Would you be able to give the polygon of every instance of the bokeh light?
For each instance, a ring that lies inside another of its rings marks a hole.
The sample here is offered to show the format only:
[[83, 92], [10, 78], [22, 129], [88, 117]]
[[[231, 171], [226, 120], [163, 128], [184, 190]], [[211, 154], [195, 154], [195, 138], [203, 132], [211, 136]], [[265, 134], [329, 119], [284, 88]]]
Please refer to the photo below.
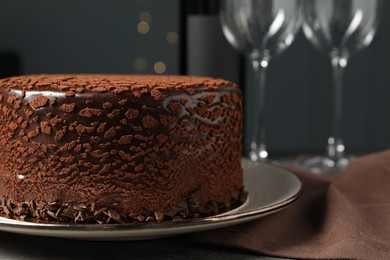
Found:
[[171, 44], [176, 44], [178, 42], [179, 38], [178, 34], [175, 32], [169, 32], [168, 34], [167, 32], [166, 38], [167, 42]]
[[164, 62], [160, 61], [156, 62], [154, 65], [154, 69], [155, 73], [159, 74], [163, 74], [166, 70], [166, 64]]
[[145, 22], [146, 21], [142, 21], [138, 23], [137, 28], [138, 32], [142, 34], [147, 34], [150, 30], [150, 28], [149, 23]]

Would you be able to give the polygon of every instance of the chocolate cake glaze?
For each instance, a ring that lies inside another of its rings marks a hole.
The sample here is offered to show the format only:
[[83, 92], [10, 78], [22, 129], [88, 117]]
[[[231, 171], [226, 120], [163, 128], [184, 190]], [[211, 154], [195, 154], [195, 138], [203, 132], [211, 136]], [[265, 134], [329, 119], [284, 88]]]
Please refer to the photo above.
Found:
[[172, 220], [217, 214], [238, 206], [245, 199], [241, 161], [242, 117], [242, 98], [239, 88], [233, 83], [223, 80], [188, 76], [100, 75], [28, 75], [0, 80], [0, 182], [0, 211], [3, 216], [20, 219], [33, 218], [62, 221], [100, 223]]

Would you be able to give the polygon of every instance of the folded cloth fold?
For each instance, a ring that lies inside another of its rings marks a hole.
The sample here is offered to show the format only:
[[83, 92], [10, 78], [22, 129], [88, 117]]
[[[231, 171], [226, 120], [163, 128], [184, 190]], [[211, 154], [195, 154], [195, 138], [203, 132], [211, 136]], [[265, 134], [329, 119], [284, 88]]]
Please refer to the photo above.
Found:
[[286, 167], [301, 179], [304, 189], [302, 197], [286, 209], [255, 221], [227, 228], [193, 234], [188, 239], [193, 243], [223, 246], [241, 249], [261, 254], [291, 258], [324, 259], [390, 259], [390, 150], [362, 157], [351, 162], [342, 175], [337, 176], [323, 175], [318, 175], [301, 171], [291, 166]]

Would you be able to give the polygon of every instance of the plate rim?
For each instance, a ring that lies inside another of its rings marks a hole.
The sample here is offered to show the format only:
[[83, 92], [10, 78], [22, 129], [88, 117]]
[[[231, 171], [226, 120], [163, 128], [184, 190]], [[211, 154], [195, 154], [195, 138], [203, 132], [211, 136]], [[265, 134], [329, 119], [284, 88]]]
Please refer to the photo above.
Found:
[[[224, 224], [233, 225], [249, 221], [274, 213], [287, 207], [297, 200], [301, 196], [303, 191], [303, 187], [302, 183], [296, 175], [285, 169], [269, 163], [261, 163], [252, 162], [246, 158], [242, 158], [243, 163], [256, 164], [272, 168], [281, 174], [293, 178], [297, 185], [291, 195], [283, 200], [264, 206], [247, 210], [245, 206], [251, 198], [250, 191], [248, 191], [248, 199], [244, 204], [237, 208], [221, 214], [202, 218], [185, 220], [147, 223], [104, 224], [93, 224], [53, 223], [37, 223], [17, 220], [0, 217], [0, 231], [40, 236], [76, 238], [72, 236], [67, 236], [75, 232], [82, 232], [87, 234], [104, 232], [105, 233], [114, 231], [118, 233], [127, 233], [129, 238], [132, 236], [131, 232], [136, 233], [142, 231], [149, 232], [158, 231], [158, 232], [179, 230], [187, 228], [192, 230], [185, 232], [177, 232], [179, 234], [195, 232], [198, 230], [193, 230], [194, 227], [202, 227], [200, 231], [219, 228], [228, 226]], [[41, 232], [46, 231], [48, 234], [34, 234], [34, 231]], [[53, 234], [59, 231], [64, 232], [64, 235]], [[249, 178], [244, 174], [244, 178]], [[104, 240], [104, 237], [99, 238]]]

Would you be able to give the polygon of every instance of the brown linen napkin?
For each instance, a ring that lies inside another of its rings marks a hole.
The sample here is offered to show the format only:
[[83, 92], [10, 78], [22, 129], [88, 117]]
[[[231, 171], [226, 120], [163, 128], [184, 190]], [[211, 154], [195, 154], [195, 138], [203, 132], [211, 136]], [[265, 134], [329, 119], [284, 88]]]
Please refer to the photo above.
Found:
[[390, 150], [359, 158], [352, 162], [341, 176], [317, 175], [300, 171], [291, 167], [286, 167], [298, 176], [304, 184], [303, 196], [289, 207], [279, 212], [251, 222], [223, 229], [198, 233], [190, 236], [189, 240], [194, 243], [231, 247], [268, 255], [292, 258], [327, 259], [390, 259]]

